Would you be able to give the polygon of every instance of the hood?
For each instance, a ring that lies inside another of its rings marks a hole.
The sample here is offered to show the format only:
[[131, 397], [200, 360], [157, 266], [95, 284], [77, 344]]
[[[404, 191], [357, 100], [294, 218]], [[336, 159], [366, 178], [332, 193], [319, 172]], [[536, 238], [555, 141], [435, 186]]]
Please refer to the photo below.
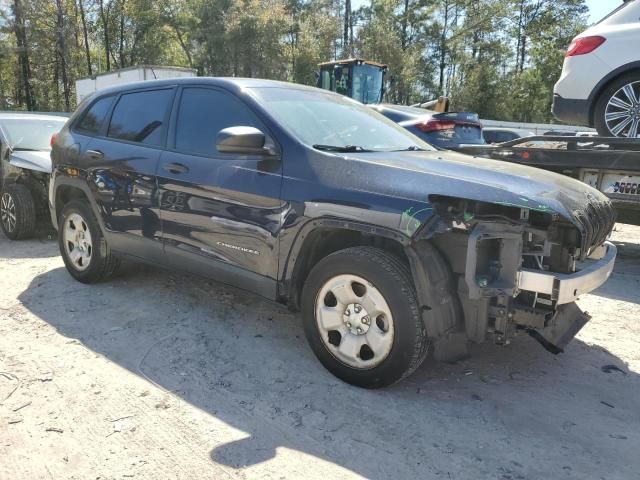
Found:
[[[366, 185], [359, 187], [371, 191], [382, 191], [388, 194], [422, 202], [428, 201], [428, 195], [443, 195], [558, 214], [577, 226], [582, 233], [592, 236], [587, 230], [599, 229], [603, 231], [612, 228], [615, 219], [609, 199], [597, 190], [575, 179], [551, 172], [518, 164], [469, 156], [451, 152], [383, 152], [350, 154], [344, 158], [354, 161], [351, 170], [357, 175], [368, 170]], [[369, 168], [359, 169], [365, 163]]]
[[22, 151], [18, 150], [13, 152], [10, 154], [9, 163], [14, 166], [22, 169], [41, 172], [50, 174], [52, 171], [52, 163], [49, 151]]

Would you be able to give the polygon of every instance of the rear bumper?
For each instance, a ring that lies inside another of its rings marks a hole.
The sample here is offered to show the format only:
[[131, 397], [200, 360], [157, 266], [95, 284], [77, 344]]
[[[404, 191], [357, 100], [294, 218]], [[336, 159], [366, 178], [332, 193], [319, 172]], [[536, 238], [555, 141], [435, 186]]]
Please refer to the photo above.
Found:
[[567, 99], [555, 94], [553, 97], [552, 114], [559, 120], [566, 123], [575, 125], [590, 126], [590, 120], [589, 115], [590, 105], [588, 100], [576, 99]]
[[575, 302], [580, 295], [594, 291], [608, 280], [613, 270], [617, 253], [615, 245], [606, 241], [603, 248], [604, 255], [598, 260], [586, 260], [582, 269], [572, 274], [562, 274], [542, 271], [523, 269], [518, 273], [517, 282], [517, 289], [547, 295], [559, 305]]

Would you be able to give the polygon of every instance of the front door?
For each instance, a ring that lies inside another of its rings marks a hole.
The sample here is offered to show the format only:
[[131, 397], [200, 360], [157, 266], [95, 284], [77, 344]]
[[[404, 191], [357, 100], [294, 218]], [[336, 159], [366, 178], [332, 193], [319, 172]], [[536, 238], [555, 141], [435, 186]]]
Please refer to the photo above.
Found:
[[[282, 223], [283, 203], [280, 199], [282, 168], [280, 159], [255, 155], [241, 155], [217, 152], [215, 144], [217, 133], [224, 128], [235, 126], [253, 126], [268, 134], [265, 128], [246, 104], [233, 94], [221, 89], [198, 87], [187, 87], [180, 92], [169, 138], [169, 149], [161, 154], [158, 176], [163, 236], [168, 257], [191, 269], [215, 278], [218, 271], [223, 271], [220, 280], [257, 290], [269, 297], [277, 275], [278, 235]], [[259, 286], [265, 278], [272, 281], [266, 283], [268, 292]]]

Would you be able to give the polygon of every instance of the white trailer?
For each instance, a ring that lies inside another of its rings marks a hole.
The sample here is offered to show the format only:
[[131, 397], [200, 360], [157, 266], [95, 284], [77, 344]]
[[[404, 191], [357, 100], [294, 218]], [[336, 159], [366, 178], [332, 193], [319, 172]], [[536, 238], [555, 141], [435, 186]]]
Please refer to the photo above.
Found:
[[76, 92], [78, 104], [87, 96], [98, 90], [116, 85], [149, 80], [188, 77], [194, 77], [198, 75], [195, 69], [167, 66], [140, 65], [107, 72], [88, 77], [80, 78], [76, 80]]

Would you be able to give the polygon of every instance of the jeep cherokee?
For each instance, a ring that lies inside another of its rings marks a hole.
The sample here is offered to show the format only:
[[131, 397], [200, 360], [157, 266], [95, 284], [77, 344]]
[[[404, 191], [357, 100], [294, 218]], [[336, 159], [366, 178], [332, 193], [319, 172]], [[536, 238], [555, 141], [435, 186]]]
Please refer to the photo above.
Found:
[[60, 250], [69, 273], [80, 282], [98, 282], [115, 274], [122, 256], [193, 273], [246, 289], [300, 311], [309, 344], [322, 364], [340, 379], [365, 388], [383, 387], [406, 377], [419, 366], [432, 346], [436, 359], [447, 361], [466, 356], [468, 343], [492, 339], [506, 344], [518, 330], [530, 333], [552, 352], [560, 352], [589, 318], [574, 304], [577, 297], [600, 286], [612, 272], [617, 248], [606, 240], [614, 225], [614, 214], [606, 196], [576, 180], [534, 168], [436, 150], [377, 112], [343, 96], [309, 87], [256, 79], [189, 78], [131, 84], [100, 91], [84, 101], [56, 139], [52, 151], [53, 171], [49, 195], [52, 218], [58, 229]]

